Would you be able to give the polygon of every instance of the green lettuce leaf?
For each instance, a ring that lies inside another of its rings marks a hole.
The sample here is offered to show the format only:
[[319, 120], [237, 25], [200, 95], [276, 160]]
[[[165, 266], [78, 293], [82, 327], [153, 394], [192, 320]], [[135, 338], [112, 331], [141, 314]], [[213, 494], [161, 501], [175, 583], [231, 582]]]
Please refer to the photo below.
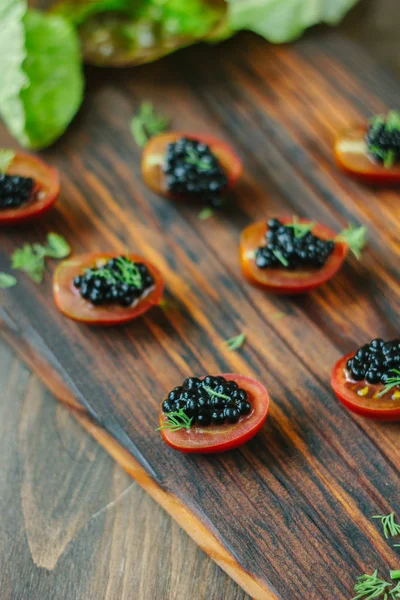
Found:
[[322, 22], [335, 24], [360, 0], [226, 0], [229, 6], [228, 15], [228, 22], [233, 30], [247, 29], [256, 32], [270, 41], [276, 43], [289, 42], [299, 37], [307, 28]]
[[48, 146], [62, 134], [76, 113], [81, 103], [83, 95], [83, 78], [78, 38], [71, 24], [61, 17], [42, 14], [37, 11], [27, 10], [26, 0], [0, 0], [0, 24], [1, 28], [0, 43], [0, 115], [10, 131], [23, 146], [33, 149], [38, 149]]

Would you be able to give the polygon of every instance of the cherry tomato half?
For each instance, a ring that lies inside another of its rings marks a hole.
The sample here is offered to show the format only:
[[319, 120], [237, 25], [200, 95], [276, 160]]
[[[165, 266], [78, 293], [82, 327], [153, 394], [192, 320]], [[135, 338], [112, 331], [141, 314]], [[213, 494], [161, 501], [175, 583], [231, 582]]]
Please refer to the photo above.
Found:
[[384, 421], [400, 421], [400, 399], [393, 398], [394, 390], [391, 390], [381, 397], [376, 397], [384, 388], [383, 384], [374, 385], [370, 384], [365, 381], [358, 381], [348, 380], [345, 369], [347, 361], [355, 354], [353, 352], [338, 360], [333, 369], [331, 379], [331, 385], [337, 397], [348, 409], [357, 414], [372, 419]]
[[[255, 379], [240, 375], [227, 373], [221, 375], [226, 379], [235, 381], [239, 387], [245, 390], [248, 395], [248, 399], [252, 406], [252, 410], [248, 415], [244, 416], [235, 424], [211, 425], [206, 427], [194, 426], [189, 429], [184, 429], [177, 431], [162, 429], [161, 433], [164, 440], [170, 447], [185, 453], [216, 453], [231, 450], [249, 441], [261, 428], [267, 417], [269, 405], [269, 396], [267, 390]], [[160, 406], [159, 417], [160, 426], [167, 424], [168, 421]]]
[[372, 184], [391, 185], [400, 184], [400, 164], [387, 169], [381, 164], [368, 155], [368, 148], [365, 141], [366, 127], [361, 125], [353, 128], [352, 130], [346, 132], [339, 138], [335, 142], [334, 149], [336, 160], [340, 168], [349, 174], [354, 176], [365, 182]]
[[156, 267], [138, 255], [127, 255], [131, 261], [144, 263], [150, 272], [155, 282], [150, 291], [131, 306], [125, 307], [115, 304], [109, 304], [101, 306], [95, 306], [83, 298], [73, 284], [74, 277], [83, 273], [85, 269], [100, 266], [116, 255], [108, 253], [96, 254], [92, 253], [78, 256], [65, 260], [59, 265], [54, 274], [53, 283], [54, 300], [58, 309], [65, 315], [71, 319], [91, 325], [116, 325], [128, 322], [147, 312], [151, 307], [160, 303], [163, 293], [164, 286], [161, 274]]
[[28, 178], [32, 178], [35, 182], [35, 186], [30, 200], [25, 204], [20, 207], [4, 210], [0, 210], [0, 225], [11, 225], [23, 222], [40, 216], [50, 209], [56, 201], [59, 195], [60, 187], [58, 172], [54, 169], [38, 158], [24, 153], [17, 153], [6, 171], [6, 175], [16, 175]]
[[[243, 273], [250, 282], [261, 287], [271, 293], [284, 294], [301, 294], [320, 286], [332, 278], [341, 267], [348, 252], [348, 247], [345, 243], [335, 242], [335, 248], [322, 269], [293, 270], [274, 268], [260, 269], [255, 263], [255, 251], [265, 243], [265, 235], [268, 226], [265, 220], [253, 224], [244, 229], [241, 235], [240, 246], [240, 260]], [[323, 239], [332, 240], [336, 237], [335, 232], [320, 224], [316, 224], [311, 231], [315, 235]], [[293, 223], [293, 217], [284, 217], [279, 220], [284, 224]], [[298, 219], [298, 223], [311, 223], [306, 219]]]
[[141, 166], [143, 178], [147, 186], [159, 195], [171, 198], [177, 197], [168, 192], [165, 176], [162, 167], [168, 144], [173, 143], [185, 137], [199, 141], [209, 145], [212, 152], [218, 159], [228, 178], [228, 184], [227, 189], [231, 189], [237, 182], [240, 178], [242, 173], [242, 164], [240, 160], [227, 143], [207, 135], [192, 135], [185, 133], [172, 132], [158, 135], [150, 139], [145, 148], [143, 153]]

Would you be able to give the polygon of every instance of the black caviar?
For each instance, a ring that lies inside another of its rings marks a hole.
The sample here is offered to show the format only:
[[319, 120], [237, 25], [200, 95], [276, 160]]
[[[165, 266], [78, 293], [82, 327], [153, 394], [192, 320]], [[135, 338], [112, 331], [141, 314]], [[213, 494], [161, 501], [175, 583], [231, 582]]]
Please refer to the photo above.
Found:
[[213, 153], [208, 145], [194, 139], [183, 138], [167, 146], [164, 169], [168, 191], [174, 194], [185, 194], [198, 199], [216, 208], [222, 205], [222, 194], [226, 189], [228, 182], [226, 175], [217, 158]]
[[195, 377], [191, 377], [185, 380], [182, 386], [177, 387], [172, 390], [162, 405], [162, 410], [165, 414], [177, 412], [183, 410], [187, 417], [193, 418], [191, 425], [208, 426], [212, 424], [218, 425], [226, 423], [237, 423], [241, 417], [250, 413], [252, 408], [245, 390], [241, 389], [235, 381], [227, 380], [221, 376], [207, 376], [202, 380]]
[[74, 286], [78, 289], [82, 297], [95, 305], [116, 304], [126, 307], [130, 306], [144, 294], [154, 283], [153, 277], [145, 264], [141, 263], [136, 263], [122, 256], [110, 259], [105, 265], [99, 268], [92, 268], [86, 269], [84, 273], [76, 277], [73, 282]]
[[400, 339], [385, 342], [381, 339], [374, 339], [368, 344], [364, 345], [358, 349], [354, 356], [347, 361], [346, 368], [350, 377], [355, 380], [360, 381], [364, 380], [368, 383], [373, 384], [386, 383], [389, 378], [394, 376], [393, 369], [400, 370]]
[[372, 118], [366, 135], [366, 140], [368, 148], [368, 152], [374, 159], [388, 167], [392, 167], [395, 163], [400, 162], [400, 113], [396, 111], [390, 111], [386, 117], [382, 116], [376, 116]]
[[256, 264], [260, 269], [271, 268], [275, 268], [293, 270], [299, 268], [322, 268], [325, 264], [334, 249], [334, 242], [330, 240], [324, 240], [314, 235], [308, 230], [308, 226], [296, 223], [292, 225], [285, 225], [277, 219], [272, 219], [268, 221], [268, 228], [265, 235], [266, 245], [259, 247], [256, 252], [255, 259]]
[[34, 187], [34, 180], [31, 178], [27, 178], [15, 175], [0, 174], [0, 210], [5, 210], [18, 208], [29, 201], [31, 198]]

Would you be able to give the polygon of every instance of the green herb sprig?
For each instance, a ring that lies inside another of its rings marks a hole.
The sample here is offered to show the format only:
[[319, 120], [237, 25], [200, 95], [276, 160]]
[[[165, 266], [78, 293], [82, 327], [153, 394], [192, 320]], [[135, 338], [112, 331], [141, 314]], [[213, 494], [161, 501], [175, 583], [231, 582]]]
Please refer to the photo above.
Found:
[[279, 250], [272, 250], [272, 252], [274, 255], [284, 267], [288, 267], [289, 266], [289, 262], [287, 260], [282, 254]]
[[376, 519], [380, 519], [383, 529], [383, 533], [385, 538], [394, 537], [400, 535], [400, 524], [396, 523], [395, 516], [393, 512], [388, 515], [376, 515], [371, 518]]
[[130, 128], [131, 128], [131, 132], [135, 140], [139, 147], [144, 147], [150, 138], [167, 130], [170, 124], [170, 119], [155, 112], [152, 102], [147, 101], [142, 103], [136, 115], [132, 118]]
[[396, 374], [392, 377], [389, 377], [386, 381], [386, 385], [384, 389], [379, 393], [378, 392], [377, 397], [381, 397], [395, 387], [399, 386], [400, 388], [400, 371], [396, 369], [391, 369], [390, 371]]
[[165, 424], [157, 428], [156, 431], [162, 430], [166, 429], [173, 432], [178, 431], [184, 429], [190, 429], [192, 425], [193, 419], [188, 417], [184, 411], [184, 409], [179, 409], [181, 410], [168, 413], [166, 415], [168, 422]]
[[9, 274], [2, 272], [0, 272], [0, 289], [5, 289], [10, 288], [16, 285], [17, 283], [17, 279], [13, 276]]
[[218, 397], [226, 400], [230, 400], [231, 398], [228, 396], [224, 394], [219, 393], [215, 391], [211, 388], [210, 387], [203, 384], [202, 385], [203, 389], [211, 396], [214, 397]]
[[295, 215], [293, 218], [293, 223], [286, 224], [286, 227], [290, 227], [293, 228], [294, 232], [294, 236], [298, 239], [304, 237], [307, 233], [311, 232], [314, 227], [317, 223], [315, 221], [306, 223], [301, 223], [299, 222], [297, 217]]
[[238, 335], [233, 337], [232, 338], [225, 341], [225, 345], [227, 346], [229, 351], [234, 351], [242, 347], [246, 340], [246, 333], [242, 333]]
[[133, 286], [139, 290], [142, 286], [142, 276], [136, 264], [127, 258], [119, 257], [116, 260], [119, 272], [103, 267], [95, 269], [88, 269], [91, 274], [104, 279], [111, 284], [124, 283]]
[[45, 258], [64, 259], [70, 254], [71, 250], [69, 245], [63, 237], [54, 233], [49, 233], [46, 239], [47, 243], [44, 245], [38, 243], [32, 244], [26, 244], [21, 248], [16, 249], [13, 253], [11, 259], [11, 265], [13, 269], [24, 271], [35, 283], [42, 283], [45, 266]]
[[215, 212], [211, 207], [206, 207], [200, 211], [198, 215], [198, 218], [201, 220], [206, 220], [214, 216]]
[[359, 261], [361, 257], [361, 253], [365, 246], [367, 242], [367, 228], [364, 226], [356, 227], [355, 225], [349, 224], [348, 228], [345, 229], [337, 235], [334, 241], [337, 242], [342, 242], [348, 245], [349, 248]]
[[5, 174], [8, 168], [14, 159], [15, 157], [15, 152], [9, 149], [1, 148], [0, 149], [0, 174]]
[[370, 600], [383, 597], [383, 600], [388, 600], [388, 588], [390, 588], [391, 584], [383, 580], [378, 577], [378, 570], [375, 570], [372, 575], [364, 574], [357, 578], [357, 582], [354, 588], [356, 595], [352, 600], [359, 600], [361, 599]]
[[201, 172], [205, 172], [209, 171], [212, 167], [212, 165], [209, 161], [199, 157], [193, 148], [187, 148], [186, 151], [185, 163], [193, 165]]

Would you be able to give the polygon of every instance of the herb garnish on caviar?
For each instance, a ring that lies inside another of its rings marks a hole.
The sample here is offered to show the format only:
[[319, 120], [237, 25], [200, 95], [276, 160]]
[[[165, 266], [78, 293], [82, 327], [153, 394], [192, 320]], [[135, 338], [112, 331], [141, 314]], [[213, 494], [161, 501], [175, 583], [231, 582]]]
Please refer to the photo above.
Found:
[[386, 115], [376, 115], [371, 118], [367, 125], [356, 126], [351, 130], [344, 133], [335, 143], [335, 153], [338, 164], [345, 171], [369, 183], [382, 184], [389, 184], [400, 183], [400, 112], [393, 110]]
[[152, 306], [160, 304], [163, 292], [164, 284], [160, 273], [156, 267], [142, 257], [128, 254], [123, 256], [117, 256], [106, 253], [100, 254], [87, 254], [71, 258], [60, 265], [54, 275], [53, 291], [56, 304], [61, 312], [72, 319], [94, 325], [110, 325], [126, 323], [147, 312]]
[[182, 133], [166, 133], [151, 138], [144, 150], [141, 167], [144, 180], [148, 187], [158, 194], [170, 198], [179, 198], [195, 200], [216, 208], [220, 207], [224, 202], [226, 194], [238, 181], [242, 172], [242, 166], [240, 160], [226, 143], [206, 135], [190, 135]]
[[269, 397], [265, 388], [254, 379], [236, 374], [225, 374], [216, 376], [208, 375], [202, 378], [191, 377], [185, 380], [182, 385], [173, 389], [161, 405], [159, 414], [160, 430], [165, 442], [174, 449], [189, 453], [214, 453], [230, 450], [244, 444], [256, 434], [264, 423], [268, 413]]
[[26, 154], [18, 153], [8, 149], [0, 149], [0, 225], [10, 225], [29, 220], [42, 214], [51, 208], [57, 199], [60, 190], [58, 175], [55, 170], [37, 158]]
[[366, 228], [350, 226], [338, 235], [327, 227], [310, 220], [293, 217], [285, 217], [280, 219], [258, 222], [246, 228], [241, 234], [240, 251], [240, 259], [243, 272], [249, 281], [271, 292], [283, 294], [300, 294], [315, 288], [330, 280], [342, 266], [350, 249], [358, 259], [366, 242]]
[[395, 421], [400, 420], [400, 339], [385, 342], [380, 339], [375, 339], [364, 345], [357, 350], [340, 359], [333, 368], [331, 383], [334, 391], [341, 402], [352, 411], [363, 416], [378, 420]]

